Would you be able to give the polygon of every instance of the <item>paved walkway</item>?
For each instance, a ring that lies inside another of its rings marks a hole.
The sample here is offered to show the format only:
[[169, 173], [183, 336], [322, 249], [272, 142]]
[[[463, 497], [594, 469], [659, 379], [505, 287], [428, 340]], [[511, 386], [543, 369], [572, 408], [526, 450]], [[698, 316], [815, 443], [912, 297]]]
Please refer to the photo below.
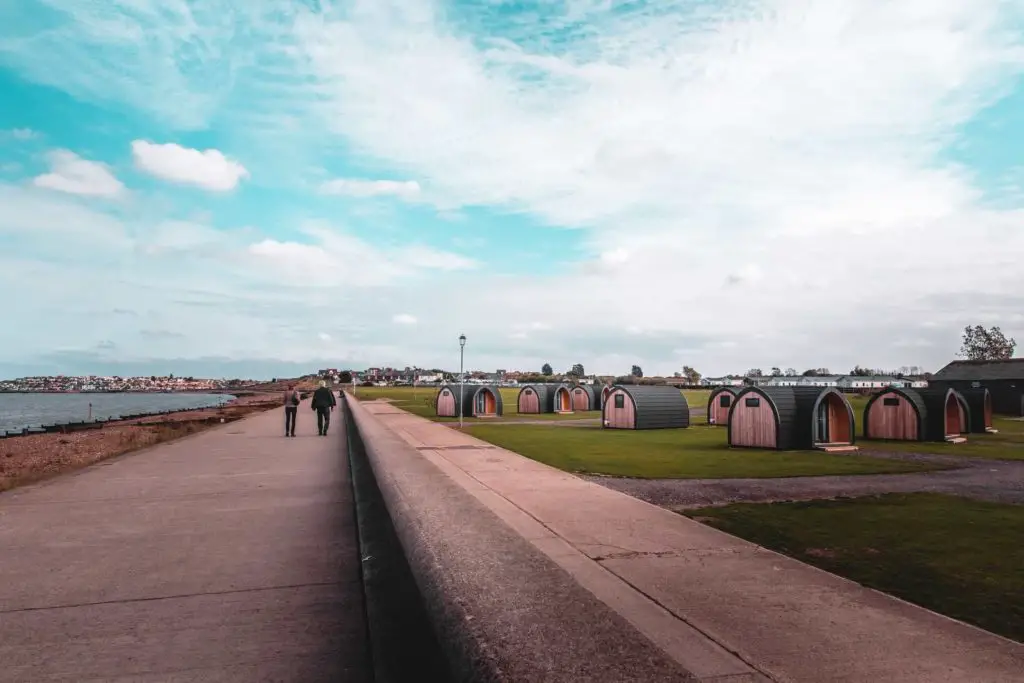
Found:
[[304, 403], [295, 439], [283, 438], [283, 410], [275, 410], [0, 496], [0, 681], [292, 681], [369, 681], [358, 549], [340, 411], [329, 437], [316, 436], [315, 418]]
[[363, 403], [364, 408], [455, 481], [701, 681], [798, 681], [860, 683], [1018, 683], [1024, 670], [1024, 646], [863, 587], [647, 503], [549, 467], [382, 403]]

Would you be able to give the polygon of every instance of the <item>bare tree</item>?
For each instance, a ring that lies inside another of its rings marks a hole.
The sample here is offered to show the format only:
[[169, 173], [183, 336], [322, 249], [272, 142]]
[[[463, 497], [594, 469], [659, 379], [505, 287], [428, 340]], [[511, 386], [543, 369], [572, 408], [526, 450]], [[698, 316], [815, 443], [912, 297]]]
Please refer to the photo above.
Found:
[[699, 384], [702, 376], [700, 373], [690, 366], [683, 366], [682, 376], [686, 378], [688, 384], [694, 385]]
[[998, 325], [987, 329], [980, 325], [973, 326], [965, 326], [960, 355], [969, 360], [1005, 360], [1013, 357], [1016, 344], [1015, 339], [1006, 337]]

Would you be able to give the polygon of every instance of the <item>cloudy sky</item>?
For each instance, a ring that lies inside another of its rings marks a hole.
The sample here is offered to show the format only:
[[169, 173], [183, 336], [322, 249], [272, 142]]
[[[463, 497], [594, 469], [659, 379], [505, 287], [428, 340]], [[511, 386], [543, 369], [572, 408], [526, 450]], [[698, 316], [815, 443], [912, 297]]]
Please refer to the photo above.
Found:
[[1024, 4], [1002, 0], [634, 0], [347, 0], [20, 0], [0, 6], [0, 283], [6, 310], [0, 330], [0, 376], [27, 372], [152, 371], [271, 375], [322, 365], [458, 366], [458, 334], [467, 334], [467, 366], [484, 369], [584, 365], [588, 371], [670, 373], [689, 363], [707, 375], [771, 367], [921, 366], [935, 371], [956, 353], [964, 324], [995, 324], [1024, 340]]

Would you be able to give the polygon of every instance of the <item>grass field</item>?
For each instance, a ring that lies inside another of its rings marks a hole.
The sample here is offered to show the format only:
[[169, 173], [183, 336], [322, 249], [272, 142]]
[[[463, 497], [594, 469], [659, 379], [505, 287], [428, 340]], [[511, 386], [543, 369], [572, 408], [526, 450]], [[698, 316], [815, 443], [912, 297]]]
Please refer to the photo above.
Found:
[[[995, 424], [999, 434], [970, 434], [965, 444], [946, 444], [931, 442], [869, 441], [858, 438], [858, 443], [862, 448], [883, 451], [932, 453], [989, 459], [1024, 460], [1024, 422], [996, 417]], [[425, 387], [415, 389], [408, 387], [358, 387], [357, 396], [360, 400], [389, 399], [398, 407], [439, 422], [456, 422], [458, 418], [440, 418], [435, 415], [433, 402], [437, 389]], [[593, 419], [600, 418], [600, 411], [583, 412], [564, 415], [554, 414], [519, 415], [517, 411], [518, 388], [501, 388], [504, 412], [503, 423], [523, 420], [550, 421]], [[846, 395], [854, 411], [857, 435], [862, 433], [861, 423], [868, 396]], [[706, 408], [709, 390], [683, 390], [691, 408]], [[702, 426], [706, 421], [702, 414], [693, 418], [694, 426]], [[722, 446], [725, 441], [725, 431], [717, 431], [717, 435], [721, 442], [713, 445]], [[487, 423], [474, 418], [466, 418], [471, 424], [480, 425]]]
[[1024, 543], [1024, 506], [990, 503], [949, 496], [921, 493], [814, 502], [735, 505], [687, 511], [686, 515], [756, 543], [908, 601], [1014, 639], [1024, 641]]
[[598, 428], [533, 425], [485, 425], [477, 423], [465, 429], [473, 436], [566, 471], [643, 478], [701, 478], [774, 477], [908, 472], [939, 469], [931, 464], [844, 455], [834, 455], [816, 451], [768, 451], [756, 449], [731, 449], [726, 446], [724, 429], [700, 426], [673, 430], [606, 430]]

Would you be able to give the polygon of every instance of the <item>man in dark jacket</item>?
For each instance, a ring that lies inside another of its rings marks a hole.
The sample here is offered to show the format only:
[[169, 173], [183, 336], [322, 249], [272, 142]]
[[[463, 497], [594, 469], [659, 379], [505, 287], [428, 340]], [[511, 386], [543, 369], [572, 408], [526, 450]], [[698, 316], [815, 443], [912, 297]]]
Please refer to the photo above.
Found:
[[284, 393], [283, 400], [285, 407], [285, 437], [295, 437], [295, 426], [298, 406], [301, 399], [293, 384], [289, 384], [287, 389]]
[[336, 404], [336, 400], [331, 390], [326, 387], [326, 381], [321, 381], [319, 387], [314, 391], [311, 402], [311, 408], [317, 412], [318, 433], [322, 436], [326, 436], [330, 423], [330, 415]]

